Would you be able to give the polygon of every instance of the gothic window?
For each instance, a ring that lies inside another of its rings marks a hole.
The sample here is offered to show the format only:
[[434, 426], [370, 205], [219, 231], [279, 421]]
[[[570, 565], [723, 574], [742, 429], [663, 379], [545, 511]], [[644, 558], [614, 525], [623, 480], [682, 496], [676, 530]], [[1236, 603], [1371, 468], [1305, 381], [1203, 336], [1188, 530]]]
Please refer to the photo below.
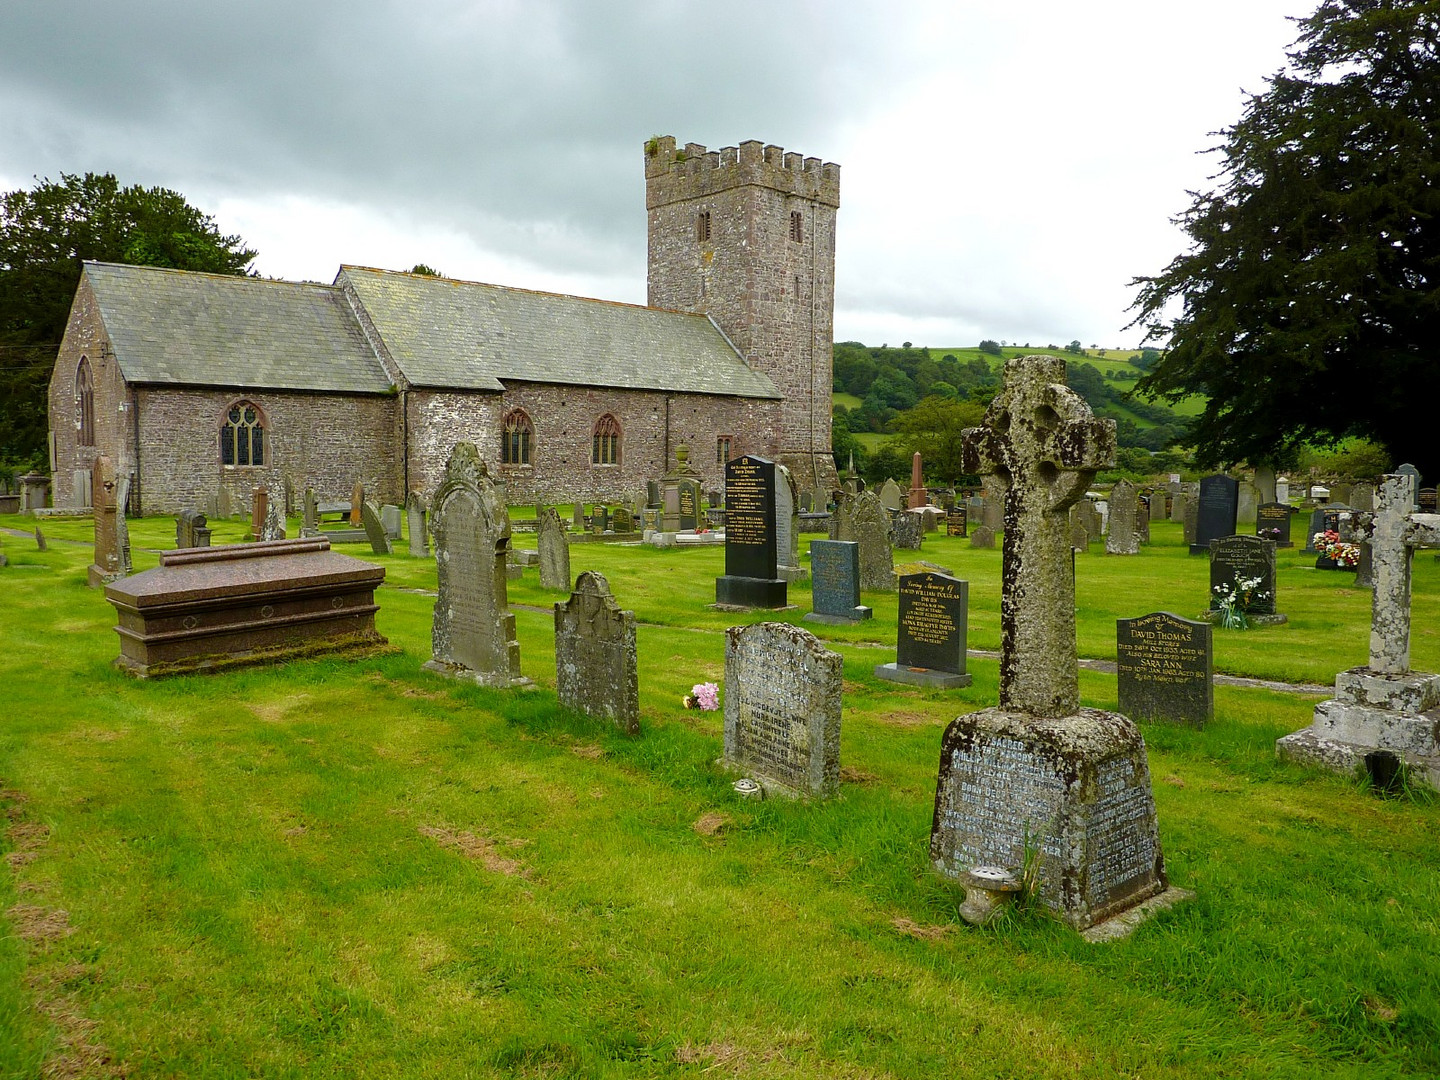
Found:
[[731, 458], [732, 436], [718, 436], [717, 443], [716, 465], [726, 465]]
[[523, 409], [514, 409], [505, 416], [502, 437], [501, 460], [504, 465], [531, 465], [534, 436], [533, 423]]
[[76, 383], [76, 397], [78, 428], [78, 444], [82, 446], [95, 446], [94, 421], [93, 383], [88, 357], [82, 357], [77, 368]]
[[698, 212], [696, 220], [696, 238], [700, 243], [708, 242], [711, 238], [711, 212], [708, 210]]
[[803, 218], [802, 211], [791, 211], [790, 218], [790, 222], [789, 237], [791, 241], [798, 242], [803, 242]]
[[264, 464], [264, 420], [258, 409], [251, 403], [242, 401], [231, 406], [225, 415], [220, 434], [221, 463], [226, 466], [260, 466]]
[[592, 455], [592, 463], [599, 465], [618, 465], [621, 428], [612, 414], [606, 414], [597, 421], [594, 429]]

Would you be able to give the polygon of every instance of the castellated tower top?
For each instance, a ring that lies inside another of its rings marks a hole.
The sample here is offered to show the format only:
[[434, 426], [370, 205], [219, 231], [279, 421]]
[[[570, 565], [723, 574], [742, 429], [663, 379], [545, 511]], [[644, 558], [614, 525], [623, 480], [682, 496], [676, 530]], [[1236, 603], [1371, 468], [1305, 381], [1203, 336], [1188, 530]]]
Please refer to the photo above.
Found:
[[795, 153], [787, 153], [780, 147], [751, 140], [715, 151], [693, 142], [678, 150], [674, 136], [656, 136], [644, 145], [647, 210], [747, 185], [756, 185], [839, 208], [840, 165]]

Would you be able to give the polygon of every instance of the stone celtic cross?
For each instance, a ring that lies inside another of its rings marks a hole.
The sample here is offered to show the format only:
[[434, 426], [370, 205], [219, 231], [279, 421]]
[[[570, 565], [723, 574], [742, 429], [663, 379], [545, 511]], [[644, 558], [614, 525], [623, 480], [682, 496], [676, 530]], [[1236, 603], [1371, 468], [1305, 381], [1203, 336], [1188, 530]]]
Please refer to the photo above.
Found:
[[1414, 550], [1424, 548], [1440, 548], [1440, 515], [1415, 513], [1416, 477], [1407, 473], [1385, 475], [1375, 494], [1376, 511], [1369, 514], [1342, 514], [1345, 535], [1371, 545], [1374, 591], [1368, 668], [1378, 674], [1402, 674], [1409, 671], [1411, 574]]
[[983, 475], [1004, 493], [1004, 532], [1002, 568], [1000, 707], [1043, 717], [1063, 717], [1075, 713], [1079, 706], [1075, 632], [1074, 583], [1066, 513], [1085, 491], [1097, 470], [1114, 461], [1116, 432], [1114, 421], [1095, 418], [1082, 398], [1066, 386], [1064, 360], [1048, 356], [1026, 356], [1006, 361], [1002, 389], [987, 410], [984, 426], [964, 432], [964, 469]]

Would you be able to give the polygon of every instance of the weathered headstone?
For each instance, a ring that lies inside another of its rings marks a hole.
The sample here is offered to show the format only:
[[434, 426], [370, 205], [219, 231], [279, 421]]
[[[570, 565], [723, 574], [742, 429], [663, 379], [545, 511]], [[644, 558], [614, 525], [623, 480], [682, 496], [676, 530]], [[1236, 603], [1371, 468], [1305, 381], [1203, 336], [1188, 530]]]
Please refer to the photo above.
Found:
[[646, 508], [657, 509], [661, 507], [660, 486], [657, 481], [651, 480], [647, 481], [646, 500]]
[[555, 603], [554, 612], [557, 694], [561, 705], [610, 722], [629, 734], [639, 734], [639, 710], [635, 612], [621, 610], [610, 590], [607, 579], [596, 571], [581, 572], [569, 601]]
[[1373, 512], [1374, 508], [1375, 486], [1371, 483], [1360, 482], [1353, 485], [1351, 490], [1350, 505], [1357, 511], [1368, 513]]
[[968, 582], [943, 574], [927, 572], [900, 576], [898, 590], [897, 661], [876, 666], [873, 674], [884, 680], [933, 688], [953, 689], [970, 685], [972, 678], [966, 671], [968, 600]]
[[992, 549], [996, 546], [995, 533], [989, 526], [981, 525], [971, 531], [970, 540], [972, 548]]
[[[1151, 543], [1150, 529], [1151, 509], [1151, 497], [1145, 497], [1137, 500], [1136, 521], [1136, 534], [1138, 543], [1143, 545]], [[1163, 495], [1158, 495], [1157, 498], [1163, 499]]]
[[359, 528], [362, 524], [364, 500], [364, 488], [362, 482], [357, 479], [352, 488], [351, 504], [349, 515], [350, 528]]
[[366, 533], [366, 537], [372, 546], [372, 551], [376, 554], [392, 554], [393, 551], [389, 537], [380, 519], [379, 512], [374, 503], [366, 501], [362, 506], [362, 522]]
[[901, 509], [904, 504], [903, 494], [899, 486], [893, 479], [887, 478], [879, 492], [879, 497], [883, 506], [888, 510], [897, 511]]
[[843, 664], [840, 654], [825, 649], [811, 633], [789, 624], [770, 622], [728, 628], [726, 645], [724, 711], [724, 760], [726, 765], [760, 782], [767, 789], [784, 793], [829, 796], [838, 790]]
[[584, 504], [580, 502], [575, 502], [573, 509], [573, 513], [572, 522], [574, 531], [582, 534], [585, 530], [585, 519]]
[[1386, 752], [1403, 762], [1411, 779], [1440, 789], [1440, 726], [1434, 721], [1440, 706], [1440, 676], [1410, 670], [1411, 575], [1414, 550], [1440, 548], [1440, 515], [1414, 513], [1416, 477], [1398, 472], [1384, 477], [1376, 493], [1376, 509], [1371, 515], [1351, 514], [1347, 525], [1367, 538], [1372, 550], [1374, 588], [1368, 665], [1343, 671], [1337, 676], [1335, 698], [1317, 704], [1312, 725], [1277, 741], [1279, 756], [1352, 773], [1380, 761]]
[[854, 502], [857, 496], [849, 491], [837, 491], [834, 498], [835, 506], [831, 514], [828, 529], [828, 539], [835, 541], [856, 541], [854, 523]]
[[946, 535], [956, 537], [966, 537], [968, 533], [967, 511], [963, 505], [955, 505], [946, 512]]
[[250, 537], [254, 542], [263, 540], [263, 532], [269, 509], [270, 502], [268, 490], [265, 486], [259, 485], [252, 488], [252, 506], [250, 520]]
[[37, 550], [43, 552], [48, 550], [47, 543], [41, 528], [37, 525], [34, 531], [34, 534]]
[[214, 516], [221, 519], [229, 519], [232, 515], [232, 502], [229, 488], [222, 483], [217, 492], [215, 500], [215, 511]]
[[401, 535], [401, 507], [391, 504], [383, 504], [379, 511], [380, 522], [387, 538], [392, 542], [399, 539]]
[[1351, 500], [1353, 485], [1350, 481], [1340, 481], [1330, 485], [1329, 498], [1332, 502], [1349, 505]]
[[862, 592], [895, 592], [894, 566], [892, 547], [892, 528], [889, 514], [875, 493], [866, 491], [854, 496], [852, 520], [855, 541], [859, 544], [861, 583]]
[[1418, 469], [1410, 463], [1404, 463], [1395, 468], [1395, 474], [1407, 476], [1412, 478], [1414, 482], [1412, 492], [1412, 498], [1417, 508], [1418, 506], [1418, 497], [1422, 479]]
[[302, 536], [311, 536], [318, 535], [319, 529], [319, 505], [318, 500], [312, 488], [306, 487], [303, 497], [302, 522]]
[[1196, 544], [1200, 508], [1197, 498], [1187, 498], [1183, 508], [1182, 538], [1184, 543], [1194, 548]]
[[1117, 679], [1119, 711], [1133, 720], [1173, 722], [1201, 728], [1213, 718], [1213, 670], [1212, 627], [1206, 622], [1185, 619], [1169, 613], [1158, 612], [1136, 618], [1117, 620]]
[[1004, 541], [999, 707], [957, 717], [943, 737], [930, 849], [932, 863], [944, 875], [957, 878], [977, 867], [999, 867], [1017, 873], [1030, 857], [1038, 857], [1038, 898], [1076, 929], [1086, 929], [1167, 890], [1143, 737], [1128, 717], [1079, 706], [1075, 629], [1075, 600], [1067, 526], [1068, 509], [1082, 496], [1097, 470], [1115, 460], [1115, 422], [1095, 419], [1081, 397], [1065, 385], [1064, 361], [1047, 355], [1007, 360], [1002, 389], [989, 406], [983, 427], [964, 432], [964, 469], [1004, 488], [1006, 530]]
[[1276, 480], [1275, 487], [1275, 502], [1288, 504], [1290, 499], [1291, 489], [1291, 485], [1287, 478], [1282, 477]]
[[[196, 510], [185, 510], [178, 515], [176, 525], [176, 548], [183, 549], [209, 545], [209, 537], [210, 531], [207, 527], [207, 519], [204, 514]], [[205, 531], [205, 545], [198, 543], [197, 532], [201, 528]]]
[[894, 547], [901, 550], [920, 550], [923, 542], [923, 527], [919, 511], [903, 510], [893, 516], [891, 523]]
[[554, 507], [545, 507], [540, 512], [537, 525], [540, 579], [542, 588], [562, 590], [570, 588], [571, 580], [569, 546], [564, 525]]
[[1261, 504], [1256, 510], [1256, 535], [1273, 542], [1280, 548], [1289, 548], [1294, 546], [1291, 537], [1292, 511], [1287, 504], [1276, 502]]
[[1072, 506], [1068, 519], [1069, 544], [1073, 552], [1087, 552], [1091, 538], [1091, 534], [1085, 526], [1083, 519]]
[[1253, 598], [1246, 614], [1247, 621], [1259, 625], [1274, 625], [1286, 623], [1287, 617], [1276, 610], [1276, 548], [1274, 544], [1260, 537], [1233, 535], [1214, 539], [1210, 546], [1210, 585], [1209, 616], [1218, 616], [1220, 605], [1217, 589], [1233, 589], [1240, 581], [1259, 581], [1252, 593]]
[[834, 625], [855, 623], [872, 617], [872, 609], [860, 604], [860, 580], [859, 545], [851, 541], [812, 540], [810, 544], [813, 610], [804, 616], [802, 620]]
[[1243, 480], [1238, 483], [1236, 519], [1238, 527], [1255, 523], [1259, 502], [1258, 489], [1250, 480]]
[[800, 528], [799, 510], [797, 503], [798, 489], [795, 481], [788, 468], [777, 464], [775, 480], [775, 519], [777, 576], [791, 583], [805, 580], [810, 575], [800, 564], [798, 553], [798, 540]]
[[426, 510], [424, 496], [418, 491], [412, 491], [407, 498], [406, 508], [409, 554], [413, 557], [427, 558], [429, 554], [428, 536], [426, 525]]
[[1109, 498], [1109, 528], [1104, 545], [1108, 554], [1127, 555], [1139, 554], [1139, 539], [1136, 528], [1136, 520], [1139, 499], [1137, 490], [1131, 482], [1122, 478], [1115, 483]]
[[1174, 494], [1172, 498], [1169, 520], [1183, 524], [1186, 517], [1186, 511], [1190, 501], [1187, 492], [1181, 491]]
[[91, 588], [99, 588], [126, 575], [129, 571], [126, 559], [125, 545], [122, 541], [123, 510], [117, 510], [118, 488], [110, 458], [101, 455], [94, 461], [91, 471], [91, 497], [93, 505], [94, 549], [92, 564], [88, 568], [87, 578]]
[[773, 462], [751, 455], [744, 455], [726, 463], [726, 488], [725, 575], [716, 579], [716, 604], [724, 606], [750, 608], [782, 608], [787, 606], [787, 582], [777, 576], [776, 498], [776, 468]]
[[265, 517], [258, 530], [257, 540], [264, 542], [286, 539], [286, 521], [282, 506], [276, 501], [270, 501], [266, 509]]
[[1191, 543], [1191, 554], [1200, 554], [1207, 551], [1211, 542], [1219, 537], [1234, 535], [1236, 531], [1238, 507], [1238, 482], [1233, 478], [1220, 474], [1206, 477], [1201, 481], [1195, 537]]
[[438, 591], [432, 632], [433, 656], [424, 668], [447, 676], [467, 679], [491, 687], [529, 687], [532, 681], [522, 676], [514, 616], [508, 609], [505, 563], [511, 537], [508, 511], [474, 445], [462, 442], [455, 445], [447, 463], [445, 475], [431, 502], [431, 526], [437, 562]]

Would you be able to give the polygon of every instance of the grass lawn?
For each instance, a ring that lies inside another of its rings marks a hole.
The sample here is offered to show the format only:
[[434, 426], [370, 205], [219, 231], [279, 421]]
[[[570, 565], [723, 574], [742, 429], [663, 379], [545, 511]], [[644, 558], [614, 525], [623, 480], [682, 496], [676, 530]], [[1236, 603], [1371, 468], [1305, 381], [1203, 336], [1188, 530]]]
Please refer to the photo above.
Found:
[[[3, 535], [5, 618], [0, 625], [0, 803], [8, 817], [0, 884], [0, 1075], [175, 1077], [1402, 1077], [1440, 1074], [1440, 802], [1421, 794], [1382, 802], [1344, 778], [1275, 762], [1273, 740], [1309, 722], [1314, 695], [1218, 686], [1215, 722], [1204, 730], [1144, 726], [1170, 877], [1198, 898], [1157, 917], [1124, 942], [1094, 947], [1036, 912], [981, 931], [958, 922], [959, 891], [930, 872], [926, 857], [940, 736], [949, 718], [995, 702], [997, 662], [973, 658], [974, 686], [946, 694], [877, 681], [871, 667], [894, 656], [895, 596], [866, 594], [877, 618], [860, 628], [816, 628], [846, 659], [841, 794], [825, 803], [739, 802], [714, 762], [722, 748], [722, 717], [680, 708], [691, 683], [722, 680], [725, 616], [707, 610], [722, 551], [574, 546], [571, 570], [600, 569], [638, 620], [643, 735], [632, 739], [556, 707], [551, 603], [531, 570], [511, 585], [524, 671], [540, 688], [524, 695], [484, 691], [427, 676], [434, 562], [341, 549], [388, 567], [377, 624], [400, 651], [360, 661], [319, 660], [144, 683], [114, 672], [114, 610], [84, 584], [89, 522], [45, 522], [49, 550]], [[1366, 656], [1369, 595], [1289, 551], [1280, 556], [1279, 604], [1288, 626], [1215, 635], [1217, 669], [1281, 681], [1325, 683]], [[1114, 658], [1114, 618], [1164, 609], [1191, 616], [1205, 604], [1207, 564], [1184, 553], [1177, 524], [1155, 523], [1155, 543], [1139, 557], [1078, 556], [1079, 651]], [[971, 581], [970, 645], [997, 649], [1000, 553], [928, 535], [921, 555]], [[1440, 565], [1416, 558], [1414, 665], [1440, 671]], [[174, 542], [172, 518], [130, 523], [137, 570]], [[1115, 677], [1086, 670], [1079, 680], [1085, 704], [1114, 707]], [[239, 540], [243, 525], [217, 522], [214, 542]], [[807, 586], [792, 587], [793, 621], [809, 608]]]

